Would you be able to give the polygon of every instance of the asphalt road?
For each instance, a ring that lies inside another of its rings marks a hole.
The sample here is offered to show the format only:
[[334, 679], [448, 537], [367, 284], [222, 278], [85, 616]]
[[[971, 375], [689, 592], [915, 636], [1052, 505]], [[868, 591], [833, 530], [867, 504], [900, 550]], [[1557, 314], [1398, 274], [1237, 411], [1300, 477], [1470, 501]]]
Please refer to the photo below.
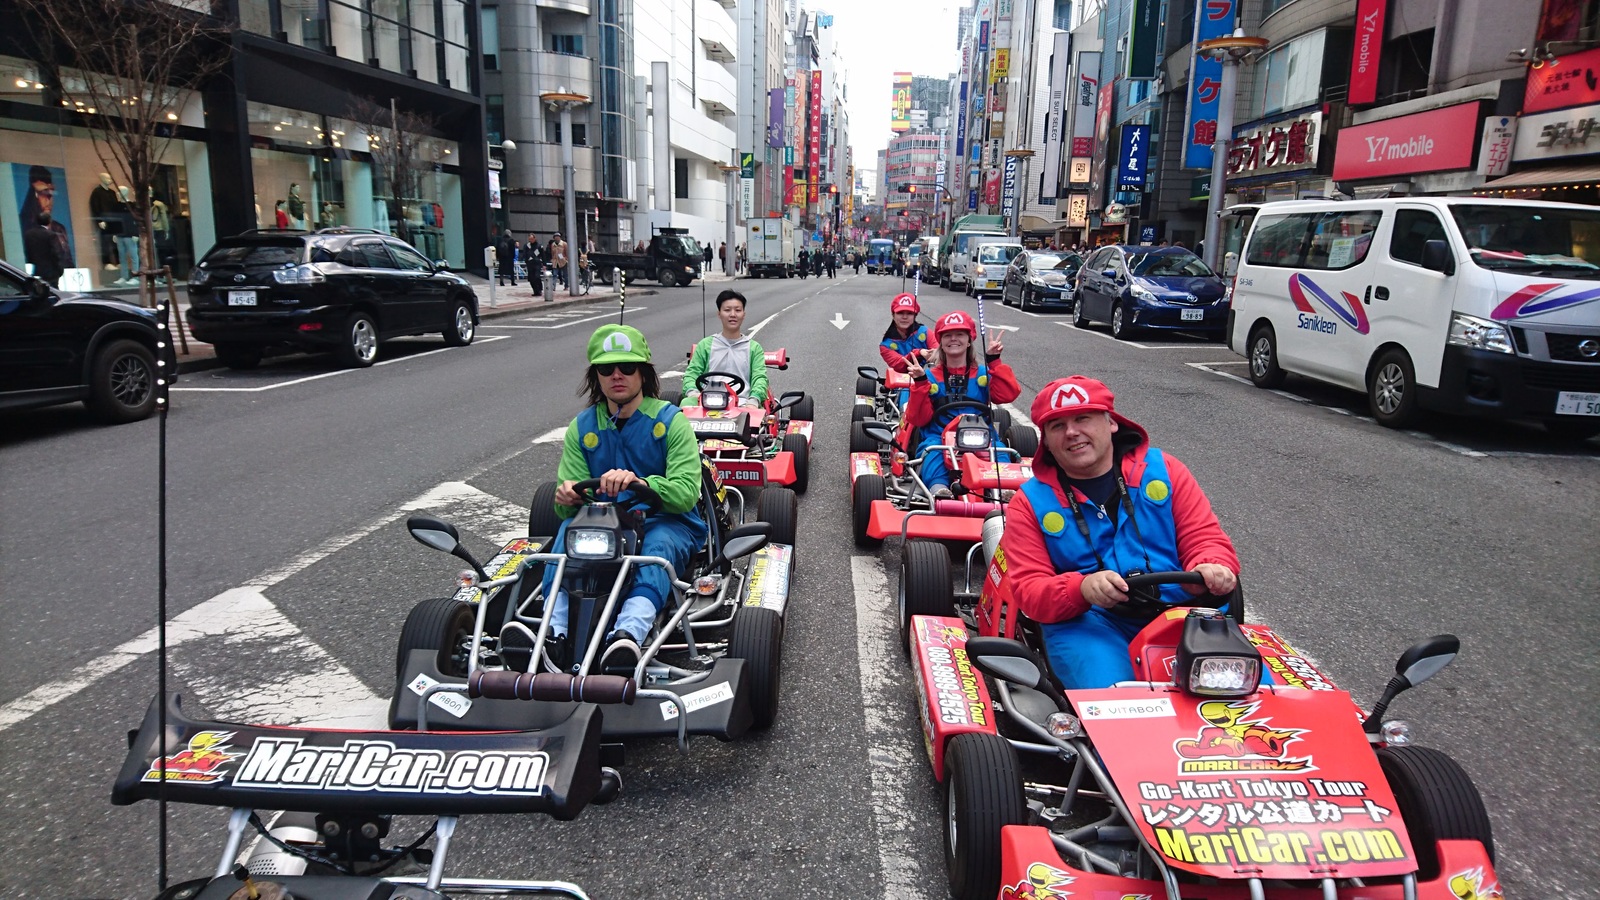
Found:
[[[1243, 361], [1224, 347], [1178, 338], [1123, 344], [1065, 321], [984, 304], [1025, 387], [1020, 409], [1052, 377], [1081, 370], [1108, 381], [1125, 412], [1196, 472], [1243, 557], [1252, 620], [1268, 622], [1369, 703], [1409, 642], [1443, 630], [1461, 635], [1466, 649], [1453, 666], [1394, 705], [1423, 743], [1450, 751], [1477, 780], [1494, 821], [1502, 883], [1509, 897], [1600, 897], [1591, 801], [1599, 795], [1595, 653], [1600, 634], [1588, 604], [1600, 591], [1600, 446], [1554, 447], [1533, 427], [1447, 422], [1397, 434], [1362, 418], [1362, 398], [1294, 379], [1278, 394], [1241, 384]], [[199, 373], [182, 381], [169, 422], [170, 614], [187, 626], [172, 648], [172, 676], [191, 708], [243, 720], [376, 722], [393, 686], [393, 643], [412, 604], [445, 591], [458, 564], [413, 542], [399, 523], [408, 507], [455, 518], [481, 554], [517, 527], [536, 484], [552, 476], [560, 450], [553, 437], [579, 408], [575, 391], [587, 334], [615, 309], [596, 306], [485, 325], [474, 347], [439, 352], [438, 340], [397, 341], [376, 369], [339, 373], [325, 359], [289, 358], [252, 373]], [[664, 742], [629, 747], [623, 798], [568, 824], [508, 816], [465, 819], [450, 858], [454, 875], [574, 879], [596, 897], [737, 897], [774, 892], [813, 897], [944, 897], [938, 795], [922, 754], [908, 674], [887, 638], [899, 547], [864, 556], [850, 543], [845, 432], [857, 364], [873, 363], [897, 279], [864, 275], [831, 281], [741, 282], [763, 345], [789, 349], [793, 363], [772, 385], [816, 397], [813, 487], [801, 501], [799, 557], [785, 635], [782, 710], [772, 731], [729, 744], [699, 738], [686, 758]], [[154, 654], [142, 637], [156, 623], [156, 421], [99, 429], [75, 406], [9, 416], [0, 432], [0, 611], [11, 624], [0, 641], [0, 890], [7, 898], [144, 897], [155, 893], [155, 808], [110, 806], [107, 797], [125, 742], [156, 690]], [[667, 370], [713, 325], [697, 287], [659, 292], [629, 311]], [[222, 810], [173, 808], [173, 876], [204, 875], [222, 846]], [[928, 316], [971, 302], [933, 287], [921, 296]]]

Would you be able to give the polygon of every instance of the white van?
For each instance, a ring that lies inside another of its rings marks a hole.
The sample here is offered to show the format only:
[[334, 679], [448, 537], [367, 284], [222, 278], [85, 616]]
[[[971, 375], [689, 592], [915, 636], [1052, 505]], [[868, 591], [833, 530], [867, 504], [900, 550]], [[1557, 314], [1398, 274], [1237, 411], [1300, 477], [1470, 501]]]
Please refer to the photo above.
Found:
[[1004, 286], [1006, 272], [1011, 262], [1023, 249], [1022, 244], [1011, 238], [997, 238], [992, 240], [986, 238], [973, 241], [973, 263], [968, 274], [966, 294], [973, 297], [1000, 293]]
[[964, 230], [955, 234], [950, 253], [948, 280], [945, 286], [952, 290], [963, 290], [969, 284], [976, 248], [979, 244], [1012, 240], [1004, 230], [993, 230], [984, 228], [979, 230]]
[[1276, 387], [1288, 371], [1366, 392], [1373, 416], [1382, 424], [1404, 428], [1422, 407], [1453, 414], [1535, 418], [1560, 437], [1584, 439], [1600, 433], [1600, 207], [1468, 197], [1430, 197], [1350, 201], [1286, 201], [1229, 209], [1224, 240], [1240, 248], [1232, 280], [1228, 345], [1247, 356], [1251, 381], [1263, 388]]

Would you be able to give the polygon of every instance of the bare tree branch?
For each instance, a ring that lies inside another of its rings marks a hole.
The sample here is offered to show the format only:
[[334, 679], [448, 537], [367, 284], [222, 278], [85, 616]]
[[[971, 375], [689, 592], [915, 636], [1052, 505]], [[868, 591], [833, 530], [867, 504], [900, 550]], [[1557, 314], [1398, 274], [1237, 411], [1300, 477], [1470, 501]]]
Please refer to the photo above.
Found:
[[433, 135], [438, 129], [438, 119], [432, 116], [399, 109], [394, 102], [383, 104], [371, 98], [361, 98], [350, 106], [347, 118], [367, 134], [373, 169], [379, 180], [378, 190], [390, 197], [390, 218], [396, 225], [403, 240], [414, 243], [407, 215], [408, 202], [420, 199], [423, 174], [432, 171], [436, 159]]
[[117, 173], [134, 194], [128, 209], [139, 234], [140, 258], [146, 273], [140, 280], [140, 303], [153, 306], [149, 275], [155, 270], [150, 214], [152, 188], [158, 166], [175, 134], [180, 116], [195, 91], [227, 65], [230, 25], [217, 15], [222, 7], [192, 0], [182, 4], [160, 0], [16, 0], [47, 66], [50, 84], [65, 109], [81, 114], [104, 170]]

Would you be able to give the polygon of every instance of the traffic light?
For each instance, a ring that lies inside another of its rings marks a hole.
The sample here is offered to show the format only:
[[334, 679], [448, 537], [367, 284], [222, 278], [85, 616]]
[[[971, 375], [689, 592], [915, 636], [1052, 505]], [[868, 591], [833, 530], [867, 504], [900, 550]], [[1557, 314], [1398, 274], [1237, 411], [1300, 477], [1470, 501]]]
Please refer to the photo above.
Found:
[[915, 184], [907, 185], [907, 193], [914, 195], [917, 191], [917, 187]]
[[829, 195], [838, 195], [838, 189], [837, 185], [830, 184], [828, 188]]

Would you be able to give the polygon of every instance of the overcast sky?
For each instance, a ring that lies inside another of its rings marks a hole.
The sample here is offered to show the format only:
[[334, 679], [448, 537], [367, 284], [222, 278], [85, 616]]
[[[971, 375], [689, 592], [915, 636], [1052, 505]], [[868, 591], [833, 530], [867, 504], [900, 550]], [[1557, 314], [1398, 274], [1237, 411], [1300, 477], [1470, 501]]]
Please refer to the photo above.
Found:
[[959, 69], [959, 51], [957, 47], [957, 9], [967, 3], [956, 0], [860, 0], [847, 4], [834, 0], [805, 0], [805, 6], [817, 12], [834, 15], [833, 29], [846, 69], [851, 144], [857, 169], [876, 169], [876, 153], [884, 148], [892, 134], [890, 130], [893, 73], [907, 71], [916, 74], [944, 78]]

